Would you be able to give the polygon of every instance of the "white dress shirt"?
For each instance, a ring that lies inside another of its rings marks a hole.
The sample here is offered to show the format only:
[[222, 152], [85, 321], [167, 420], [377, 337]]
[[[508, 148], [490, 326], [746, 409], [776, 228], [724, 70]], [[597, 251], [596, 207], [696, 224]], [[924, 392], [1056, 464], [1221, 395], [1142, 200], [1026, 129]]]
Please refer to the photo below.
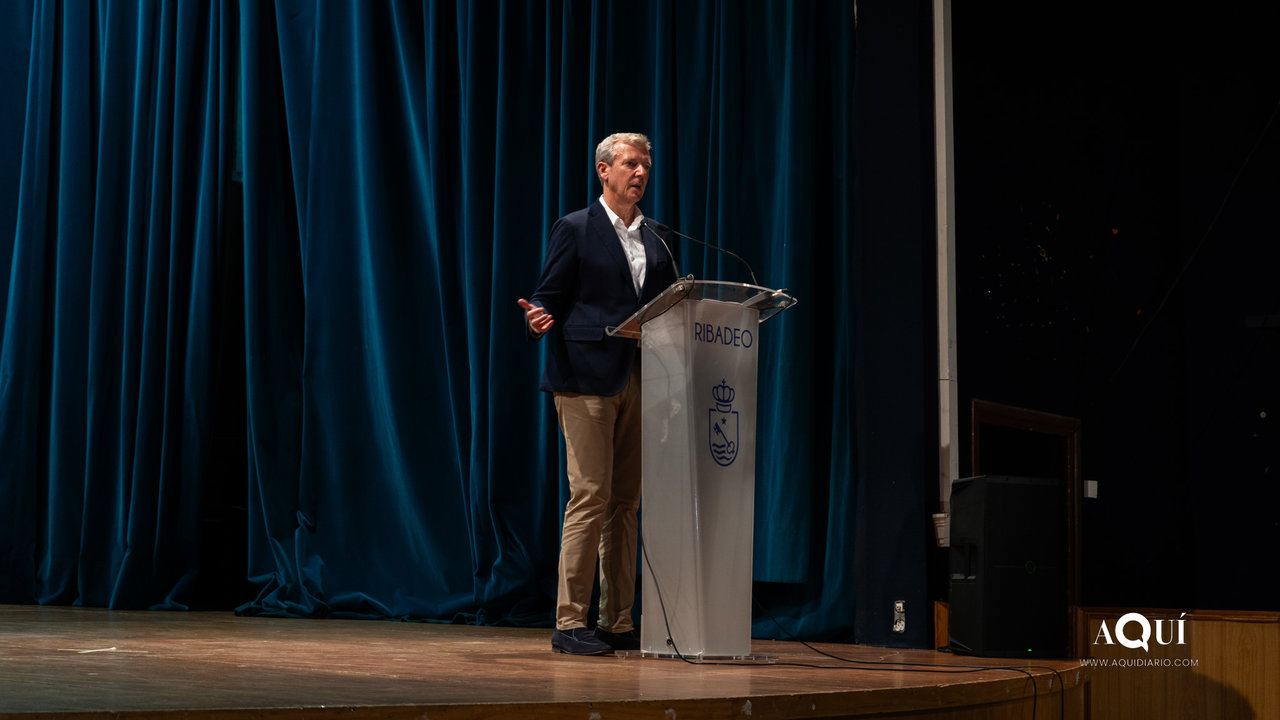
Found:
[[643, 214], [637, 209], [636, 217], [629, 227], [625, 225], [621, 218], [610, 208], [601, 194], [599, 201], [606, 211], [620, 241], [630, 267], [636, 295], [640, 296], [644, 283], [647, 265], [647, 258], [641, 235], [641, 223], [645, 219]]

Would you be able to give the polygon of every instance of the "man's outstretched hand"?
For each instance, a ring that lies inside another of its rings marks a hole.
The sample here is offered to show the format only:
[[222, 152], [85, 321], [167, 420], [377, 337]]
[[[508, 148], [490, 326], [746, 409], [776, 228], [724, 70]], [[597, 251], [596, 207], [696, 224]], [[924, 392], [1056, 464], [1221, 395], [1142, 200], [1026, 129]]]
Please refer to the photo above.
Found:
[[520, 298], [517, 303], [525, 310], [527, 324], [534, 334], [541, 335], [547, 332], [554, 325], [554, 319], [552, 315], [546, 312], [544, 308], [534, 305], [524, 298]]

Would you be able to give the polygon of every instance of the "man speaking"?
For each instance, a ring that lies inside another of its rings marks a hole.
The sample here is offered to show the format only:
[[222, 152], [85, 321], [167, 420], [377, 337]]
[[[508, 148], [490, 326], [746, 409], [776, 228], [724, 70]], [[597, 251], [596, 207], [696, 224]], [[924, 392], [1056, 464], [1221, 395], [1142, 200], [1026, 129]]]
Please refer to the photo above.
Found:
[[[621, 133], [608, 136], [596, 147], [595, 166], [603, 191], [598, 201], [555, 222], [537, 288], [528, 300], [520, 298], [530, 339], [546, 338], [550, 344], [541, 390], [552, 393], [565, 443], [570, 497], [565, 509], [561, 543], [554, 651], [573, 654], [594, 655], [639, 648], [639, 636], [631, 616], [635, 592], [637, 545], [637, 511], [641, 495], [641, 407], [639, 353], [636, 340], [608, 336], [605, 328], [618, 325], [676, 280], [673, 261], [659, 236], [638, 208], [651, 176], [651, 144], [643, 134]], [[586, 626], [598, 559], [600, 584], [599, 619], [594, 632]]]

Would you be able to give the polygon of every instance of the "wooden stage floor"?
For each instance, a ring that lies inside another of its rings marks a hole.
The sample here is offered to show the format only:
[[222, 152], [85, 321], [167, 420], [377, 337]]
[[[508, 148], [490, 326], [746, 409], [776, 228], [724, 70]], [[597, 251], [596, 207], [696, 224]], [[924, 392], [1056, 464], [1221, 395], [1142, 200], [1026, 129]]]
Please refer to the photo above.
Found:
[[227, 612], [126, 612], [79, 608], [0, 605], [0, 720], [78, 718], [160, 720], [340, 718], [346, 719], [577, 718], [581, 720], [715, 718], [995, 718], [1083, 718], [1088, 684], [1085, 670], [1073, 660], [1039, 661], [1025, 673], [1007, 670], [966, 671], [966, 666], [996, 666], [1014, 661], [954, 657], [946, 653], [831, 644], [816, 647], [860, 663], [842, 663], [793, 642], [755, 641], [754, 653], [778, 656], [777, 664], [725, 665], [639, 657], [571, 657], [550, 652], [550, 630], [371, 621], [246, 618]]

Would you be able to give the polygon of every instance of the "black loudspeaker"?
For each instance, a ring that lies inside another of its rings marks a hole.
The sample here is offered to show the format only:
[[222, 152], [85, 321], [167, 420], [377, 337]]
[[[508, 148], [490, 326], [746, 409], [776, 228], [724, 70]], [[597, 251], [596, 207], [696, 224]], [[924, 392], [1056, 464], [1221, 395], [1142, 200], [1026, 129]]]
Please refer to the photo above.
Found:
[[1066, 584], [1065, 492], [1060, 480], [1001, 476], [981, 476], [954, 481], [952, 489], [949, 600], [949, 645], [953, 652], [987, 657], [1030, 658], [1067, 657], [1068, 614]]

